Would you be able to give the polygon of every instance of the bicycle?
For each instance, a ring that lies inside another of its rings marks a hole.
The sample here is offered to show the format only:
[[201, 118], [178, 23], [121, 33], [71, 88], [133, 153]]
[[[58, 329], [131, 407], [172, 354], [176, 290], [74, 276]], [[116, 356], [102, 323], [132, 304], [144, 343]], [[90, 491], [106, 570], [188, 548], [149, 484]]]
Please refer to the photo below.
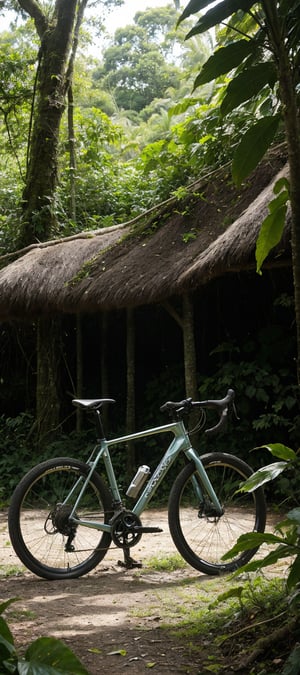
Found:
[[[9, 534], [15, 551], [25, 566], [36, 575], [48, 579], [76, 578], [89, 572], [103, 559], [111, 544], [123, 550], [125, 568], [141, 565], [130, 556], [130, 549], [139, 542], [143, 534], [163, 532], [159, 526], [143, 526], [140, 516], [179, 455], [184, 455], [185, 465], [179, 472], [170, 491], [168, 506], [168, 521], [170, 533], [177, 549], [183, 558], [194, 568], [208, 575], [223, 574], [238, 569], [251, 559], [257, 548], [243, 552], [226, 563], [221, 558], [233, 545], [241, 533], [253, 531], [264, 532], [266, 518], [266, 506], [263, 489], [259, 488], [250, 494], [238, 492], [239, 485], [254, 472], [246, 462], [231, 454], [215, 451], [199, 456], [191, 444], [185, 420], [194, 409], [199, 409], [199, 429], [207, 425], [207, 409], [215, 409], [219, 415], [218, 423], [211, 428], [206, 428], [204, 433], [210, 435], [218, 433], [226, 423], [229, 409], [234, 409], [234, 391], [230, 389], [225, 397], [219, 400], [193, 401], [189, 398], [179, 402], [167, 402], [159, 409], [170, 414], [172, 421], [161, 426], [107, 440], [104, 433], [101, 415], [102, 406], [116, 402], [112, 399], [74, 399], [73, 404], [94, 414], [97, 432], [97, 442], [87, 461], [63, 457], [46, 460], [34, 467], [21, 479], [12, 496], [8, 517]], [[127, 490], [128, 499], [134, 499], [134, 507], [128, 508], [120, 493], [109, 447], [168, 432], [174, 436], [150, 478], [148, 467], [141, 467]], [[107, 483], [97, 471], [100, 459], [103, 460]]]

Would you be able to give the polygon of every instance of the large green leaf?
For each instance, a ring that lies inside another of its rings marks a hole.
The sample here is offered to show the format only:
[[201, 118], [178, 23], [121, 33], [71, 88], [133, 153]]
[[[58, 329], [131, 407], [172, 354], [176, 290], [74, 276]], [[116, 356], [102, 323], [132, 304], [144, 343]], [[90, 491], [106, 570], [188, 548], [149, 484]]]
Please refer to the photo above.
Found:
[[185, 112], [188, 108], [197, 104], [199, 104], [199, 100], [198, 98], [186, 97], [180, 102], [176, 104], [168, 110], [168, 116], [171, 117], [174, 115], [179, 115]]
[[[290, 589], [294, 587], [299, 583], [300, 579], [300, 555], [298, 554], [292, 564], [289, 570], [289, 572], [287, 580], [287, 585], [288, 589]], [[298, 662], [298, 668], [299, 666], [299, 660]], [[298, 672], [299, 674], [299, 669]]]
[[296, 643], [296, 645], [293, 649], [284, 665], [284, 669], [282, 671], [283, 675], [299, 675], [300, 652], [300, 645]]
[[275, 545], [278, 544], [282, 545], [283, 539], [271, 533], [265, 533], [253, 532], [251, 533], [246, 533], [240, 536], [237, 541], [235, 545], [221, 558], [226, 560], [236, 555], [241, 552], [257, 548], [263, 544]]
[[[264, 567], [276, 564], [278, 560], [286, 558], [291, 556], [295, 554], [295, 551], [292, 547], [281, 544], [269, 553], [262, 559], [257, 559], [250, 562], [243, 566], [243, 571], [247, 572], [251, 572], [259, 570]], [[238, 553], [246, 549], [237, 545], [237, 547], [235, 546], [228, 552], [223, 556], [223, 559], [229, 559]], [[234, 574], [240, 574], [241, 569]], [[250, 549], [253, 548], [249, 546]]]
[[230, 71], [241, 63], [252, 51], [252, 46], [250, 40], [242, 39], [231, 43], [225, 47], [219, 48], [204, 64], [194, 83], [194, 89], [199, 86], [204, 84]]
[[297, 459], [297, 456], [294, 450], [283, 444], [279, 443], [276, 443], [272, 444], [267, 444], [260, 447], [268, 449], [271, 454], [276, 457], [287, 461], [291, 460], [293, 461]]
[[280, 115], [263, 117], [248, 130], [243, 137], [234, 155], [232, 166], [232, 173], [233, 179], [237, 185], [240, 185], [247, 176], [254, 170], [273, 140], [277, 130], [280, 120]]
[[18, 662], [18, 675], [88, 675], [88, 672], [69, 648], [60, 640], [53, 638], [42, 637], [33, 642], [27, 650], [24, 659]]
[[277, 208], [270, 212], [263, 222], [257, 239], [255, 256], [256, 258], [256, 271], [259, 273], [263, 264], [271, 249], [275, 247], [280, 242], [283, 232], [286, 220], [287, 204], [283, 203]]
[[179, 25], [183, 20], [187, 18], [191, 15], [196, 13], [200, 11], [210, 4], [211, 4], [211, 0], [190, 0], [190, 1], [180, 16], [178, 20], [177, 25]]
[[259, 469], [253, 474], [243, 483], [239, 489], [240, 492], [251, 492], [274, 479], [283, 472], [286, 467], [289, 466], [287, 462], [281, 461], [283, 462], [276, 462], [266, 466]]
[[6, 621], [0, 615], [0, 667], [3, 662], [8, 659], [12, 658], [16, 660], [17, 656], [15, 647], [13, 637], [9, 628]]
[[223, 2], [218, 3], [216, 6], [209, 10], [199, 19], [197, 23], [186, 36], [187, 39], [197, 34], [204, 32], [221, 23], [230, 16], [240, 10], [246, 12], [256, 3], [252, 0], [223, 0]]
[[232, 79], [229, 83], [226, 90], [226, 94], [221, 105], [221, 111], [224, 116], [244, 102], [259, 94], [265, 85], [269, 85], [272, 89], [277, 79], [276, 69], [272, 62], [267, 62], [265, 63], [260, 63], [250, 68], [248, 68]]

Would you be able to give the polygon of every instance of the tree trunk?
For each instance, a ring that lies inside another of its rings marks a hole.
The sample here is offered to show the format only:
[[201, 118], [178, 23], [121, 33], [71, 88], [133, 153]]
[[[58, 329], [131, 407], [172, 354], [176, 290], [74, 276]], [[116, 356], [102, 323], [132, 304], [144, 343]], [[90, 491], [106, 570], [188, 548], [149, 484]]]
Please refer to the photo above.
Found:
[[40, 444], [44, 444], [49, 442], [54, 439], [60, 430], [58, 421], [60, 418], [60, 402], [61, 398], [60, 383], [60, 376], [62, 359], [61, 320], [57, 317], [41, 317], [37, 323], [37, 375], [36, 398], [37, 402], [36, 409], [37, 439]]
[[292, 255], [294, 290], [295, 307], [297, 338], [297, 381], [300, 386], [300, 200], [299, 196], [300, 174], [300, 127], [297, 103], [297, 95], [292, 67], [286, 45], [285, 36], [286, 26], [279, 16], [276, 3], [266, 1], [262, 3], [265, 11], [268, 30], [273, 51], [276, 59], [278, 74], [280, 98], [282, 105], [287, 143], [290, 179], [290, 198], [292, 218]]
[[[194, 325], [194, 308], [191, 296], [187, 294], [183, 296], [183, 330], [184, 352], [185, 385], [186, 395], [194, 400], [198, 400], [197, 364]], [[194, 447], [199, 447], [200, 436], [196, 429], [191, 434], [191, 440]], [[192, 430], [197, 424], [199, 416], [191, 414], [190, 419], [190, 424], [189, 428]]]
[[[127, 345], [126, 349], [127, 365], [127, 391], [126, 414], [126, 429], [127, 433], [132, 433], [135, 429], [135, 334], [134, 313], [134, 309], [127, 309]], [[130, 479], [133, 475], [135, 468], [135, 446], [134, 442], [128, 442], [127, 447], [127, 478]]]
[[185, 388], [186, 396], [196, 399], [198, 398], [197, 379], [196, 352], [194, 329], [194, 315], [193, 302], [189, 294], [183, 295], [182, 304], [182, 316], [180, 316], [174, 308], [167, 302], [163, 303], [165, 308], [181, 328], [183, 336], [183, 352], [185, 379]]
[[56, 5], [51, 17], [42, 11], [39, 5], [31, 0], [19, 0], [19, 5], [33, 17], [41, 44], [39, 54], [39, 60], [36, 85], [36, 96], [37, 100], [33, 117], [32, 134], [29, 140], [29, 157], [25, 187], [22, 200], [23, 210], [22, 229], [20, 237], [22, 245], [26, 245], [38, 240], [46, 240], [55, 233], [56, 218], [55, 213], [55, 194], [58, 178], [58, 148], [60, 124], [65, 107], [66, 96], [70, 82], [69, 59], [76, 17], [77, 0], [57, 0]]
[[[38, 63], [32, 109], [32, 117], [28, 142], [28, 157], [26, 181], [22, 199], [22, 218], [18, 245], [22, 247], [37, 241], [45, 241], [56, 233], [56, 217], [55, 196], [58, 180], [58, 147], [60, 126], [66, 103], [66, 97], [71, 83], [80, 27], [86, 5], [88, 0], [56, 0], [45, 8], [36, 0], [18, 0], [20, 7], [28, 13], [34, 21], [40, 44]], [[38, 324], [37, 361], [37, 395], [36, 408], [38, 435], [39, 439], [49, 438], [58, 426], [60, 418], [59, 391], [59, 378], [60, 346], [57, 331], [60, 324], [53, 319], [41, 319]]]
[[299, 196], [300, 174], [300, 131], [299, 120], [297, 110], [296, 98], [292, 82], [292, 77], [287, 56], [284, 52], [279, 64], [280, 70], [280, 74], [279, 78], [281, 93], [281, 97], [283, 104], [289, 163], [290, 198], [292, 219], [292, 253], [293, 275], [295, 308], [297, 339], [297, 377], [298, 385], [300, 385], [300, 200]]
[[194, 330], [194, 313], [193, 302], [190, 295], [183, 295], [183, 329], [184, 351], [185, 384], [186, 395], [194, 399], [198, 399], [197, 376], [196, 353]]
[[[108, 371], [109, 355], [109, 316], [108, 312], [104, 312], [100, 315], [101, 329], [101, 363], [100, 384], [100, 388], [99, 397], [106, 397], [110, 398], [109, 385], [109, 375]], [[109, 416], [109, 406], [104, 406], [102, 410], [102, 418], [103, 422], [104, 430], [106, 430], [108, 426]]]
[[[83, 394], [83, 378], [82, 347], [82, 326], [81, 315], [77, 313], [76, 318], [76, 397], [81, 398]], [[83, 412], [80, 408], [76, 408], [76, 431], [79, 432], [83, 429], [82, 428]]]
[[75, 140], [74, 117], [74, 107], [73, 90], [70, 85], [68, 92], [68, 131], [69, 153], [69, 162], [70, 184], [70, 217], [74, 224], [76, 222], [76, 163]]

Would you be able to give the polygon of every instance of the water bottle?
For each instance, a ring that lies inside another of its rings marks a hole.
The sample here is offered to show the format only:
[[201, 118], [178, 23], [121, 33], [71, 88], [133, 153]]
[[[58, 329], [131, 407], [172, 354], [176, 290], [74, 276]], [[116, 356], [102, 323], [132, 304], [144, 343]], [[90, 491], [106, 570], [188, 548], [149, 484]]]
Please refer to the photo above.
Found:
[[137, 472], [130, 484], [126, 493], [127, 496], [134, 498], [137, 496], [142, 486], [146, 480], [150, 473], [150, 467], [146, 465], [143, 465], [139, 467]]

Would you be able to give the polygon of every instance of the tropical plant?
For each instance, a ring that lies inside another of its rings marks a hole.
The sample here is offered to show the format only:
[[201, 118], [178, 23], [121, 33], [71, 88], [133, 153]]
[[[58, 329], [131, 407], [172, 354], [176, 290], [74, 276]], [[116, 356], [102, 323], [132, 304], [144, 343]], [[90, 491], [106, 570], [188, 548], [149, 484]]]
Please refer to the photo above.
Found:
[[43, 637], [39, 638], [30, 644], [25, 652], [24, 656], [20, 656], [17, 651], [14, 644], [14, 640], [8, 624], [2, 615], [4, 611], [17, 599], [15, 598], [6, 601], [0, 604], [0, 664], [1, 674], [20, 675], [60, 675], [64, 673], [67, 675], [88, 675], [88, 672], [75, 655], [61, 640], [51, 637]]
[[[240, 536], [235, 545], [230, 551], [225, 554], [224, 559], [229, 559], [238, 553], [264, 544], [272, 548], [262, 559], [255, 559], [243, 567], [239, 572], [251, 572], [258, 571], [275, 564], [280, 560], [290, 560], [286, 582], [286, 587], [289, 595], [288, 600], [290, 615], [290, 619], [287, 627], [290, 631], [296, 628], [298, 621], [300, 602], [300, 507], [295, 507], [289, 511], [285, 517], [277, 523], [274, 532], [254, 533], [249, 533]], [[274, 480], [284, 472], [288, 474], [287, 481], [294, 477], [299, 486], [299, 455], [292, 449], [279, 443], [264, 446], [275, 457], [279, 460], [261, 468], [239, 487], [241, 492], [250, 492]], [[296, 675], [299, 671], [299, 646], [297, 643], [289, 657], [281, 675]]]
[[[261, 559], [254, 560], [244, 566], [243, 571], [254, 571], [273, 564], [280, 559], [293, 557], [293, 561], [290, 566], [287, 578], [287, 588], [290, 590], [298, 586], [300, 579], [300, 540], [299, 536], [300, 518], [300, 506], [290, 510], [284, 519], [276, 525], [274, 533], [248, 533], [241, 536], [233, 548], [223, 557], [228, 560], [239, 551], [243, 551], [264, 544], [268, 544], [275, 548]], [[280, 443], [276, 443], [263, 446], [275, 457], [279, 460], [261, 468], [253, 474], [240, 487], [240, 492], [251, 492], [280, 476], [284, 471], [288, 471], [290, 475], [296, 474], [299, 485], [299, 457], [294, 450]], [[300, 602], [300, 587], [297, 592]]]

